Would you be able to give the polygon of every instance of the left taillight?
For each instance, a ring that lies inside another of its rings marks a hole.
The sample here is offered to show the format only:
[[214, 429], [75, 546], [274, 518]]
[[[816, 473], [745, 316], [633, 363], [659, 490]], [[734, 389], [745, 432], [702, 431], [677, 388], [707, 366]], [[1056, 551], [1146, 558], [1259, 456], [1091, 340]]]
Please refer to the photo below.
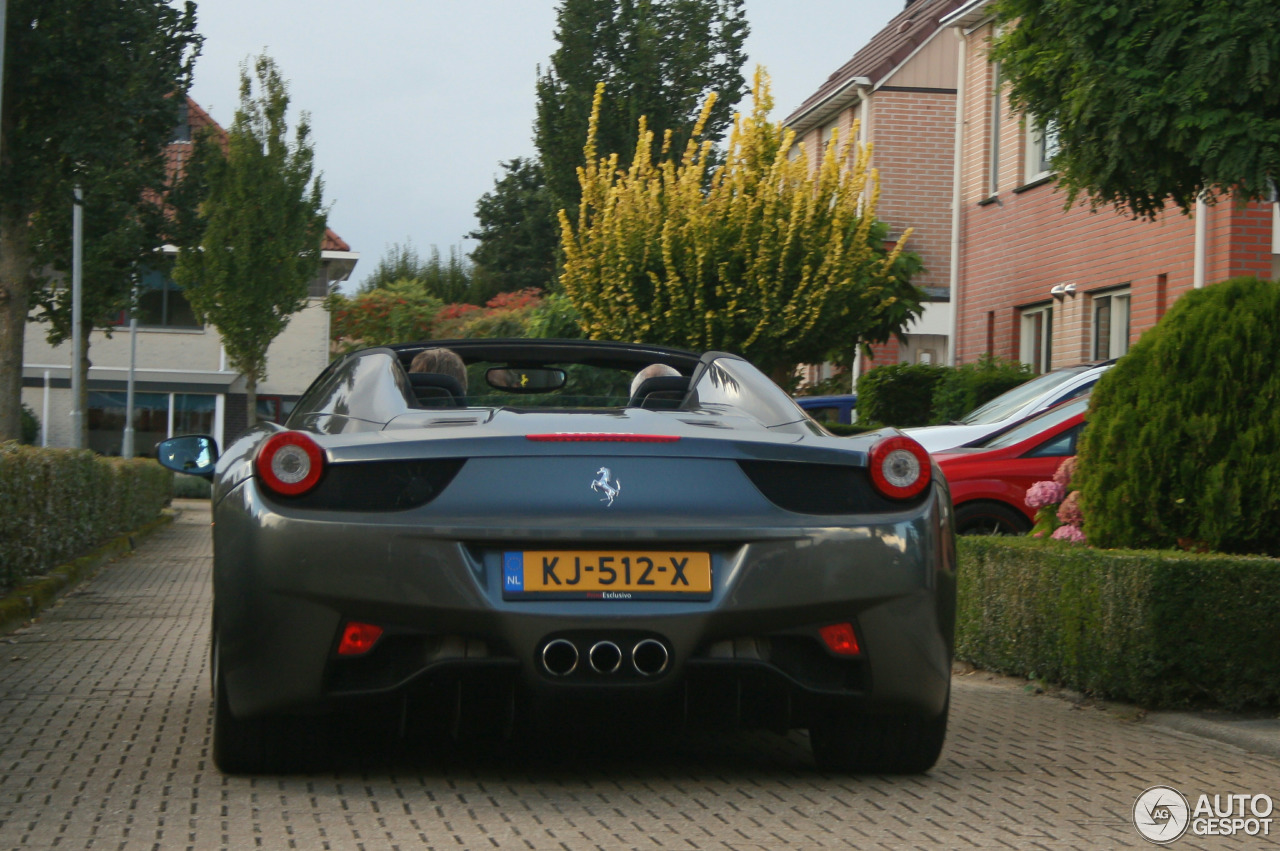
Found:
[[256, 470], [264, 485], [275, 493], [288, 496], [296, 496], [306, 493], [316, 486], [324, 471], [324, 453], [311, 437], [301, 432], [289, 431], [278, 433], [267, 439], [256, 457]]
[[919, 443], [909, 437], [898, 435], [881, 440], [872, 446], [869, 455], [870, 472], [874, 488], [884, 496], [894, 499], [909, 499], [918, 495], [928, 487], [931, 481], [931, 463], [929, 455]]

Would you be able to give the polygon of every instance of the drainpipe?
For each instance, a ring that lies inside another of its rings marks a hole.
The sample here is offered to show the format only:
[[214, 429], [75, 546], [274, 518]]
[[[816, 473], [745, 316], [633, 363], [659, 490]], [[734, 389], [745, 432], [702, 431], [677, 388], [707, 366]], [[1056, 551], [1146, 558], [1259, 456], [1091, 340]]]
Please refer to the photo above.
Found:
[[[859, 99], [859, 132], [857, 141], [859, 146], [864, 149], [867, 144], [869, 131], [872, 82], [868, 77], [855, 77], [850, 82], [855, 86]], [[862, 370], [862, 345], [856, 345], [852, 368], [852, 392], [856, 392], [856, 384]], [[864, 184], [864, 199], [867, 188]]]
[[955, 105], [955, 136], [953, 158], [953, 173], [952, 214], [950, 248], [949, 296], [951, 311], [947, 355], [947, 366], [955, 366], [959, 327], [960, 305], [960, 266], [963, 132], [964, 128], [964, 96], [966, 81], [966, 61], [967, 39], [963, 29], [957, 26], [952, 31], [959, 41], [958, 54], [957, 91]]
[[1205, 284], [1208, 205], [1204, 202], [1204, 192], [1197, 196], [1195, 206], [1195, 221], [1193, 267], [1193, 288], [1198, 289], [1203, 288]]

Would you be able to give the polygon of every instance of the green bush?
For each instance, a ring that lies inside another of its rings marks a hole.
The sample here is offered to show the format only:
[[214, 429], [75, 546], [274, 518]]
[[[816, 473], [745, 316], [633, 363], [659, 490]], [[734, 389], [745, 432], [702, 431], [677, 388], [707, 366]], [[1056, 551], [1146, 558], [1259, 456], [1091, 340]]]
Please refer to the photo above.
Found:
[[858, 416], [860, 421], [881, 423], [901, 428], [926, 425], [931, 422], [934, 391], [950, 368], [944, 366], [929, 364], [894, 364], [875, 368], [861, 375], [857, 380]]
[[1104, 547], [1187, 548], [1224, 552], [1280, 555], [1280, 283], [1241, 277], [1185, 294], [1095, 386], [1079, 454], [1079, 482], [1090, 541]]
[[958, 367], [946, 371], [936, 387], [932, 401], [931, 423], [943, 424], [955, 421], [990, 400], [1034, 377], [1031, 367], [1023, 363], [1003, 360], [984, 352], [976, 362], [963, 364]]
[[137, 528], [156, 518], [171, 496], [173, 475], [152, 460], [105, 458], [86, 450], [41, 449], [10, 442], [0, 444], [0, 587], [7, 588], [78, 555], [112, 537]]
[[29, 445], [34, 444], [39, 433], [40, 427], [40, 423], [34, 412], [23, 402], [20, 409], [21, 421], [21, 443]]
[[1232, 709], [1280, 705], [1280, 569], [1280, 559], [1157, 551], [1109, 551], [1028, 539], [965, 537], [958, 539], [958, 599], [956, 655], [986, 669], [1043, 679], [1102, 697], [1131, 701], [1153, 708], [1210, 704]]

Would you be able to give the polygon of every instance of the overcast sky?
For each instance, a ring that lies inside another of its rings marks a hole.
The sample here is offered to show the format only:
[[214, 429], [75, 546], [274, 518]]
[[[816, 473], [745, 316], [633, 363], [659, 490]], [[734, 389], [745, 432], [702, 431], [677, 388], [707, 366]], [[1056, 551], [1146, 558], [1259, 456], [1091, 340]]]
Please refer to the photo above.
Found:
[[[330, 227], [362, 255], [349, 288], [369, 274], [390, 245], [410, 243], [424, 255], [434, 245], [445, 255], [453, 245], [468, 253], [476, 244], [464, 236], [477, 226], [473, 213], [479, 196], [492, 189], [501, 161], [534, 154], [532, 139], [537, 74], [555, 49], [555, 0], [260, 0], [198, 0], [198, 29], [206, 38], [191, 95], [224, 127], [231, 124], [238, 101], [239, 65], [249, 57], [266, 51], [289, 82], [293, 110], [310, 112], [318, 165], [323, 174]], [[772, 76], [776, 119], [783, 119], [904, 7], [904, 0], [745, 0], [750, 29], [746, 78], [758, 62]]]

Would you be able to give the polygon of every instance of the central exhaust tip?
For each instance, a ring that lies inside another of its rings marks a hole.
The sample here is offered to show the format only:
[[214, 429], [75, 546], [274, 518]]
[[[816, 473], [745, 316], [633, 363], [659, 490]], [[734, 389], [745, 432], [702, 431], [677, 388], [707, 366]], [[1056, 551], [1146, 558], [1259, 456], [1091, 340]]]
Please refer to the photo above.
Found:
[[664, 672], [668, 667], [670, 660], [670, 654], [664, 643], [655, 639], [644, 639], [637, 643], [632, 651], [632, 663], [636, 671], [643, 676], [655, 676]]
[[571, 642], [565, 639], [554, 639], [544, 646], [541, 655], [541, 659], [544, 670], [553, 676], [562, 677], [572, 674], [578, 665], [579, 655], [577, 647]]
[[596, 672], [602, 674], [613, 674], [620, 668], [622, 660], [622, 652], [616, 643], [607, 640], [598, 642], [591, 647], [588, 657], [591, 668]]

